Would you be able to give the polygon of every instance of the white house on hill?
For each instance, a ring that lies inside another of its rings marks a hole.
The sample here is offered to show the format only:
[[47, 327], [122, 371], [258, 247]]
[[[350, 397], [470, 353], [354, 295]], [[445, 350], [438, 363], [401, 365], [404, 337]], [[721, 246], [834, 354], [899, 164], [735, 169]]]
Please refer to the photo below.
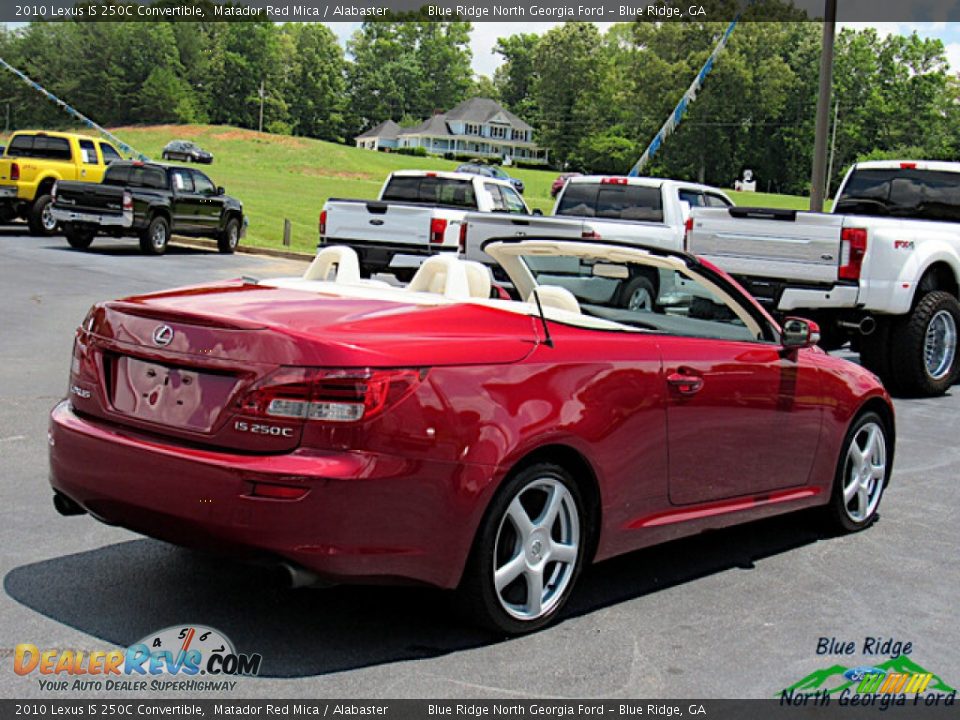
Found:
[[511, 162], [520, 161], [528, 163], [547, 164], [549, 151], [534, 144], [532, 127], [490, 98], [472, 98], [458, 105], [448, 112], [435, 115], [413, 128], [401, 128], [390, 119], [355, 137], [356, 146], [373, 150], [423, 147], [429, 154], [454, 153]]

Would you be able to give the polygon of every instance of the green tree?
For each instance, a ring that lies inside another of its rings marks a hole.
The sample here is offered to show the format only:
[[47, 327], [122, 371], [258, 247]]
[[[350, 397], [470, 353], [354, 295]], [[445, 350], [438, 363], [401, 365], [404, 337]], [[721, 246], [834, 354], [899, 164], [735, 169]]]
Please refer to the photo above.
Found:
[[287, 91], [291, 124], [294, 134], [303, 135], [336, 141], [343, 140], [345, 100], [345, 64], [342, 51], [333, 32], [323, 24], [286, 24], [282, 31], [291, 44], [289, 87]]

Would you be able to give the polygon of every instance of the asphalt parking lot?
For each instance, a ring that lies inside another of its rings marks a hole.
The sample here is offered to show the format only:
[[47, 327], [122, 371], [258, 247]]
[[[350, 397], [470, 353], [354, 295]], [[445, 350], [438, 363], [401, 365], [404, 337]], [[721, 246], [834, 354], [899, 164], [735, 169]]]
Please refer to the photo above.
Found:
[[[503, 641], [471, 628], [454, 613], [445, 592], [380, 587], [287, 591], [272, 572], [212, 559], [82, 517], [61, 518], [54, 510], [47, 481], [46, 428], [48, 410], [64, 395], [74, 329], [94, 301], [173, 286], [244, 275], [263, 276], [299, 274], [304, 263], [249, 255], [224, 256], [194, 248], [172, 247], [164, 258], [141, 257], [135, 241], [98, 240], [90, 253], [71, 251], [62, 238], [36, 239], [0, 227], [0, 509], [0, 578], [0, 697], [107, 697], [103, 692], [48, 693], [40, 689], [36, 674], [24, 678], [13, 673], [13, 647], [19, 643], [90, 651], [125, 647], [157, 629], [194, 622], [221, 629], [241, 651], [262, 653], [264, 664], [260, 678], [241, 679], [228, 697], [501, 698], [581, 697], [708, 698], [770, 697], [813, 672], [835, 665], [876, 664], [888, 658], [861, 653], [866, 637], [912, 643], [910, 659], [954, 687], [960, 686], [960, 624], [956, 623], [960, 581], [956, 565], [960, 523], [960, 451], [957, 440], [960, 391], [937, 399], [896, 401], [899, 435], [893, 479], [874, 527], [854, 536], [824, 537], [809, 513], [776, 519], [676, 542], [606, 562], [585, 572], [561, 623], [527, 638]], [[821, 637], [856, 643], [854, 656], [816, 654]], [[120, 690], [109, 697], [142, 696]]]

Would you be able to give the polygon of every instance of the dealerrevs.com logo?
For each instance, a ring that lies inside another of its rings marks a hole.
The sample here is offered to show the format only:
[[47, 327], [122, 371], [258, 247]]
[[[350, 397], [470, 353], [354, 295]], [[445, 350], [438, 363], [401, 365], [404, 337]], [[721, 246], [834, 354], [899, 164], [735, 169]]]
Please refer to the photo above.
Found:
[[262, 655], [237, 653], [230, 639], [215, 629], [198, 625], [171, 626], [148, 636], [124, 649], [89, 651], [62, 649], [42, 649], [31, 643], [20, 643], [14, 649], [14, 672], [22, 676], [39, 675], [38, 682], [41, 691], [142, 691], [147, 690], [174, 691], [232, 691], [238, 682], [231, 678], [255, 676], [260, 674]]

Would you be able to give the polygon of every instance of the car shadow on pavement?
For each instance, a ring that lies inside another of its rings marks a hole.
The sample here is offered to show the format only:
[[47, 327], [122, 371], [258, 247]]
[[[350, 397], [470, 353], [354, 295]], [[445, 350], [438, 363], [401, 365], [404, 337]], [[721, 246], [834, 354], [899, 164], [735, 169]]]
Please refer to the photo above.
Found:
[[[238, 652], [262, 654], [261, 677], [304, 677], [398, 661], [438, 656], [504, 641], [471, 625], [454, 610], [453, 594], [426, 588], [392, 587], [338, 587], [320, 590], [286, 588], [277, 569], [225, 561], [150, 539], [139, 539], [17, 567], [4, 576], [4, 589], [11, 598], [43, 615], [116, 646], [125, 647], [165, 627], [193, 623], [217, 628], [232, 640]], [[568, 619], [733, 568], [752, 568], [755, 561], [827, 538], [809, 513], [799, 513], [676, 541], [626, 555], [586, 569], [563, 617]]]
[[[100, 241], [107, 239], [99, 239], [92, 245], [83, 251], [70, 248], [64, 239], [63, 244], [47, 244], [42, 247], [46, 249], [75, 253], [81, 252], [87, 255], [118, 256], [140, 256], [148, 260], [154, 257], [143, 254], [136, 239], [127, 239], [121, 240], [111, 239], [108, 245]], [[178, 245], [170, 243], [166, 248], [165, 255], [178, 255], [182, 256], [218, 254], [216, 249], [211, 249], [185, 245]]]

